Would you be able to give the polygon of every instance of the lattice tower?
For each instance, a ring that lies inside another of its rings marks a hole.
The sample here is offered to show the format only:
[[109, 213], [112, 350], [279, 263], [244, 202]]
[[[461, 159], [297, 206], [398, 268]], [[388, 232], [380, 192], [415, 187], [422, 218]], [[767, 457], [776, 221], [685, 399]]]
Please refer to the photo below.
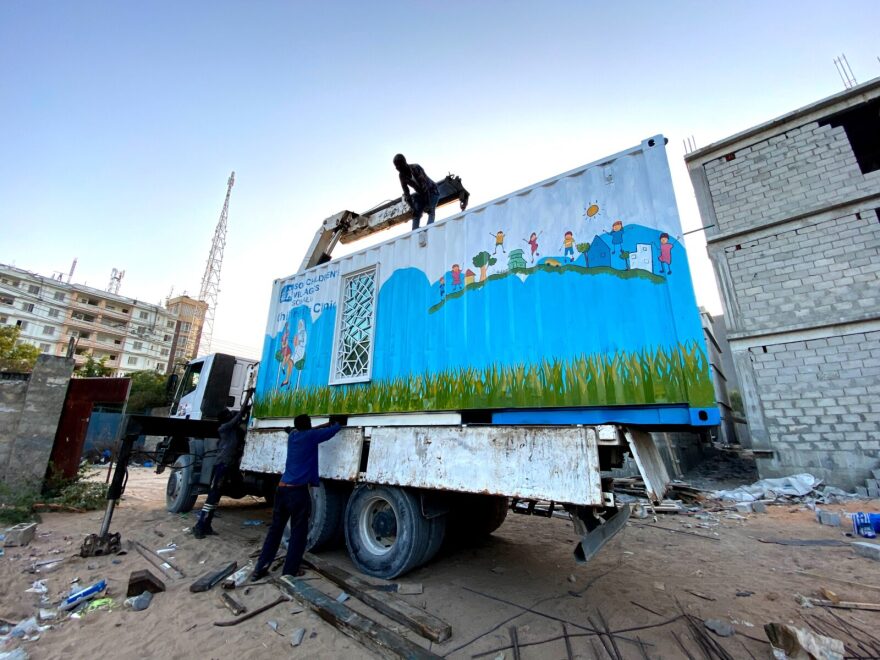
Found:
[[227, 190], [221, 213], [215, 230], [200, 289], [199, 300], [209, 303], [201, 329], [196, 323], [191, 323], [190, 336], [187, 342], [197, 346], [194, 356], [210, 353], [217, 300], [220, 290], [220, 278], [227, 231], [228, 209], [231, 192], [235, 179], [235, 174], [233, 170], [228, 180]]

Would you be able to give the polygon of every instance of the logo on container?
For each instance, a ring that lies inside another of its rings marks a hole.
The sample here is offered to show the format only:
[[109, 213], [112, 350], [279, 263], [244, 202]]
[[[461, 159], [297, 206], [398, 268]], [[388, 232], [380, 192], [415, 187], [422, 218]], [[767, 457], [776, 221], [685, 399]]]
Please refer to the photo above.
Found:
[[292, 284], [289, 284], [282, 287], [280, 295], [279, 301], [283, 303], [286, 302], [291, 302], [293, 299], [293, 290], [294, 288]]

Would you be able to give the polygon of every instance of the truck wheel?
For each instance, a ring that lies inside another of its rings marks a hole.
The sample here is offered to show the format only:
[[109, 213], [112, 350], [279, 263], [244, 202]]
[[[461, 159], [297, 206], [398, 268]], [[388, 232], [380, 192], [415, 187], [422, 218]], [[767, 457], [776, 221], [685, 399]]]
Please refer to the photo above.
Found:
[[340, 545], [344, 538], [344, 531], [343, 522], [350, 489], [346, 484], [322, 480], [318, 487], [310, 489], [312, 504], [312, 511], [309, 523], [309, 530], [307, 542], [307, 550], [315, 551]]
[[173, 513], [184, 513], [192, 510], [198, 497], [199, 491], [194, 476], [194, 457], [188, 453], [178, 457], [173, 465], [168, 477], [166, 488], [166, 510]]
[[431, 536], [429, 521], [423, 517], [418, 497], [403, 489], [396, 487], [360, 485], [354, 489], [346, 507], [345, 518], [345, 538], [350, 557], [359, 570], [368, 575], [386, 579], [394, 578], [416, 567], [426, 555]]
[[426, 564], [434, 558], [442, 545], [446, 537], [447, 515], [443, 514], [435, 517], [428, 520], [429, 526], [429, 540], [424, 554], [417, 565], [420, 566]]

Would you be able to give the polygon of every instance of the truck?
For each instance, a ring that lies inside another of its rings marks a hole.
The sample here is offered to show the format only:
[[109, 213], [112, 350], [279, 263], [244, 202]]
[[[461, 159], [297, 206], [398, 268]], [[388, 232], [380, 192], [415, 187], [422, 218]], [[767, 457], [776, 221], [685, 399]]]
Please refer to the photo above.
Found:
[[[494, 532], [510, 510], [527, 513], [567, 512], [580, 538], [573, 549], [576, 561], [587, 561], [625, 525], [630, 509], [616, 499], [608, 473], [632, 454], [652, 499], [662, 499], [669, 479], [651, 432], [707, 429], [718, 424], [719, 416], [662, 134], [634, 147], [558, 175], [471, 209], [460, 178], [449, 176], [441, 183], [441, 203], [459, 200], [461, 212], [427, 226], [334, 259], [334, 248], [407, 221], [412, 213], [402, 198], [365, 213], [342, 211], [322, 222], [297, 272], [274, 281], [260, 363], [215, 353], [189, 363], [176, 392], [172, 417], [207, 420], [223, 407], [235, 408], [249, 387], [256, 393], [237, 475], [227, 486], [231, 496], [271, 494], [285, 463], [288, 431], [296, 414], [307, 413], [317, 422], [342, 422], [343, 430], [320, 448], [320, 486], [312, 489], [313, 508], [308, 545], [313, 551], [344, 542], [353, 563], [365, 574], [392, 579], [432, 560], [446, 538], [472, 539]], [[215, 438], [170, 433], [160, 448], [160, 468], [171, 465], [167, 494], [168, 510], [187, 511], [209, 484]]]

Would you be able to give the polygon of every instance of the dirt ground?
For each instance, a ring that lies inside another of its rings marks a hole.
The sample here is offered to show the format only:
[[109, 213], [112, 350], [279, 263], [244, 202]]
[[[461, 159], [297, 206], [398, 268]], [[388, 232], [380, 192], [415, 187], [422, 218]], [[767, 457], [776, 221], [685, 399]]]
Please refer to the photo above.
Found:
[[[816, 617], [836, 623], [835, 617], [820, 608], [803, 609], [795, 594], [815, 597], [820, 586], [829, 588], [847, 601], [880, 602], [880, 590], [797, 574], [801, 571], [855, 583], [880, 585], [880, 564], [855, 555], [849, 547], [782, 545], [765, 541], [793, 539], [843, 540], [846, 529], [818, 525], [813, 512], [800, 505], [773, 505], [767, 513], [730, 517], [717, 513], [717, 522], [684, 515], [659, 515], [656, 524], [651, 518], [634, 520], [587, 565], [577, 565], [571, 556], [576, 539], [570, 521], [510, 515], [499, 530], [477, 546], [443, 552], [431, 563], [400, 580], [425, 587], [421, 595], [399, 596], [451, 623], [453, 638], [442, 644], [430, 644], [351, 598], [346, 604], [439, 654], [450, 658], [511, 657], [511, 627], [515, 627], [522, 658], [567, 658], [562, 625], [567, 629], [574, 658], [610, 657], [591, 630], [607, 623], [622, 658], [666, 658], [703, 657], [681, 611], [706, 619], [726, 619], [737, 632], [731, 638], [714, 637], [733, 658], [771, 657], [762, 626], [769, 621], [802, 625]], [[96, 610], [76, 619], [60, 620], [35, 641], [20, 642], [33, 659], [71, 657], [168, 658], [292, 657], [369, 658], [373, 654], [295, 602], [283, 604], [234, 627], [219, 628], [212, 623], [233, 618], [218, 600], [219, 587], [207, 593], [191, 594], [188, 587], [198, 575], [234, 559], [242, 566], [261, 543], [272, 510], [259, 500], [223, 500], [215, 526], [220, 536], [198, 541], [187, 532], [195, 516], [168, 514], [164, 508], [165, 475], [157, 476], [147, 469], [133, 467], [125, 496], [110, 528], [155, 550], [177, 544], [170, 557], [187, 575], [181, 580], [163, 577], [169, 590], [156, 596], [146, 611], [134, 612], [122, 607], [130, 571], [153, 567], [135, 551], [120, 556], [83, 559], [76, 554], [84, 535], [98, 530], [103, 513], [44, 513], [35, 540], [26, 548], [8, 548], [0, 563], [0, 618], [13, 623], [38, 613], [40, 595], [26, 592], [34, 580], [45, 579], [52, 607], [68, 592], [75, 577], [84, 586], [105, 578], [115, 604], [111, 610]], [[268, 583], [233, 592], [251, 610], [278, 597], [278, 588]], [[880, 627], [880, 612], [835, 610], [834, 614], [850, 624], [876, 632]], [[341, 589], [309, 572], [310, 583], [335, 598]], [[824, 508], [880, 512], [880, 501]], [[66, 558], [55, 570], [29, 573], [33, 563]], [[300, 648], [292, 648], [289, 634], [300, 626], [307, 631]], [[354, 571], [343, 550], [322, 555]], [[263, 521], [262, 527], [243, 524], [253, 520]], [[277, 633], [266, 623], [277, 621]]]

